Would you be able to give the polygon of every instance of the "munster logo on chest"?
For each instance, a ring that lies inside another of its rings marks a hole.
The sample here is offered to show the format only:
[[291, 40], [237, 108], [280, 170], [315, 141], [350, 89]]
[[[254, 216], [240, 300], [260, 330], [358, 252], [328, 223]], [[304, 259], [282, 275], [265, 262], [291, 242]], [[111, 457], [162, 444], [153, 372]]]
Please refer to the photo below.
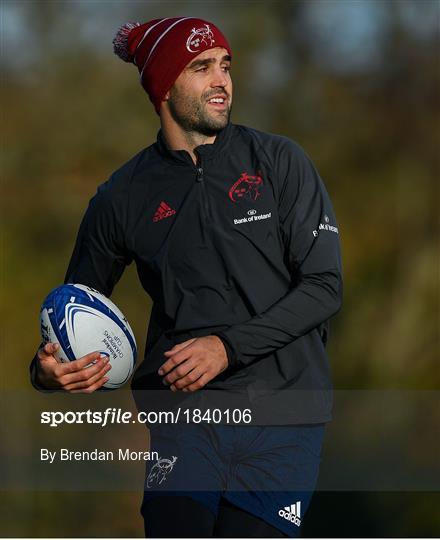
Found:
[[230, 200], [235, 203], [242, 201], [242, 200], [255, 201], [261, 196], [261, 189], [263, 185], [263, 179], [260, 171], [255, 175], [250, 175], [246, 172], [243, 172], [237, 181], [233, 184], [228, 193]]

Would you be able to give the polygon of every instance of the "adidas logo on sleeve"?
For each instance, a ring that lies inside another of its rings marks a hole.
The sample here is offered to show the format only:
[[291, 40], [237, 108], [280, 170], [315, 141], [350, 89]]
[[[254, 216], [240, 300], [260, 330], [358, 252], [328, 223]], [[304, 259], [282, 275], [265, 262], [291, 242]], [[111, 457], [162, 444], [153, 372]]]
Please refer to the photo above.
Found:
[[301, 524], [301, 501], [297, 501], [296, 503], [289, 506], [283, 507], [285, 508], [279, 510], [278, 515], [283, 518], [291, 522], [299, 527]]

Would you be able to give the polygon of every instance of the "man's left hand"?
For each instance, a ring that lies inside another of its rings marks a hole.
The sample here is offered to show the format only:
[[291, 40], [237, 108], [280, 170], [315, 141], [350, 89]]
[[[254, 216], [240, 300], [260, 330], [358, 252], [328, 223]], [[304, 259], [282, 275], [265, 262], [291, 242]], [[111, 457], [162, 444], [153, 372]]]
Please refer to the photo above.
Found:
[[185, 392], [190, 392], [198, 390], [205, 386], [211, 380], [228, 367], [228, 360], [226, 351], [222, 341], [218, 336], [206, 336], [191, 339], [176, 345], [164, 354], [168, 359], [158, 370], [159, 375], [164, 376], [163, 380], [164, 384], [170, 385], [171, 391], [181, 390]]

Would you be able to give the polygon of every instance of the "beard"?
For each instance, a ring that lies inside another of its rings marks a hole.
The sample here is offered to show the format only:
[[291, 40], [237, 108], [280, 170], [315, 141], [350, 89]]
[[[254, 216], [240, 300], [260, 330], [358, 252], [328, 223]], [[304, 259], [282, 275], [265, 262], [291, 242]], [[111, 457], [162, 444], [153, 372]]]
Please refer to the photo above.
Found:
[[195, 132], [207, 136], [211, 136], [215, 135], [225, 127], [229, 122], [231, 111], [231, 106], [229, 103], [225, 111], [219, 112], [209, 113], [207, 100], [209, 99], [209, 95], [198, 98], [180, 94], [173, 86], [170, 91], [168, 102], [171, 115], [176, 122], [184, 130], [188, 132]]

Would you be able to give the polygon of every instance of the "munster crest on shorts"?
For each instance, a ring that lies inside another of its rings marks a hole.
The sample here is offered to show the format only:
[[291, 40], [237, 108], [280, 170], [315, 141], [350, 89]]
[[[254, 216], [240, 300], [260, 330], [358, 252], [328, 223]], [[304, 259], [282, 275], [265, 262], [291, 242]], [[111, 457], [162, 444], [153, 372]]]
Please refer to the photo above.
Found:
[[199, 52], [201, 47], [204, 45], [208, 47], [212, 47], [215, 42], [213, 33], [209, 25], [206, 24], [202, 27], [197, 29], [193, 28], [187, 40], [186, 45], [187, 50], [192, 53]]
[[260, 171], [255, 175], [250, 175], [246, 172], [243, 172], [237, 181], [232, 186], [229, 191], [229, 199], [234, 202], [239, 202], [243, 200], [256, 201], [261, 195], [261, 189], [263, 185], [263, 179]]
[[171, 472], [177, 460], [177, 456], [172, 456], [172, 459], [164, 458], [160, 458], [151, 469], [148, 476], [146, 480], [146, 487], [150, 488], [154, 485], [159, 485], [163, 483]]

